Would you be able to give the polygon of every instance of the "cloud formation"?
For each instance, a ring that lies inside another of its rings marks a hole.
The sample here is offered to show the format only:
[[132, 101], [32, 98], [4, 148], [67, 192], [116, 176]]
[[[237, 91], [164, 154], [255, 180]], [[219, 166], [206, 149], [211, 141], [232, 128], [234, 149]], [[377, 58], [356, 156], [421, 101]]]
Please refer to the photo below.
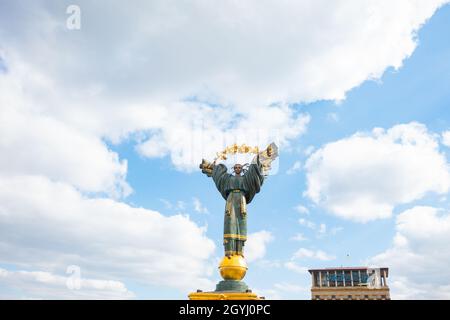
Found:
[[118, 281], [89, 279], [80, 278], [78, 286], [74, 287], [68, 286], [69, 276], [56, 275], [48, 272], [36, 271], [10, 271], [0, 268], [0, 297], [4, 299], [9, 299], [14, 295], [23, 299], [119, 299], [130, 299], [135, 297], [135, 294], [127, 289], [124, 283]]
[[316, 251], [305, 248], [300, 248], [295, 253], [294, 252], [293, 259], [314, 259], [324, 261], [334, 260], [336, 257], [332, 255], [330, 255], [325, 252], [321, 250], [316, 250]]
[[0, 263], [17, 265], [26, 270], [42, 270], [57, 274], [65, 271], [68, 265], [76, 265], [81, 267], [86, 277], [100, 279], [131, 279], [143, 284], [184, 289], [200, 286], [208, 287], [212, 285], [207, 277], [212, 274], [209, 266], [215, 247], [213, 242], [205, 236], [205, 229], [198, 226], [187, 217], [182, 215], [164, 216], [158, 212], [142, 208], [138, 208], [107, 198], [86, 198], [70, 185], [52, 182], [47, 178], [40, 176], [16, 176], [10, 178], [0, 177]]
[[390, 248], [368, 260], [371, 264], [390, 268], [390, 286], [393, 299], [450, 299], [450, 273], [448, 269], [450, 262], [450, 253], [447, 246], [450, 241], [450, 214], [447, 210], [426, 206], [416, 206], [399, 214], [396, 219], [396, 233]]
[[251, 262], [260, 259], [264, 257], [266, 253], [266, 248], [268, 243], [273, 242], [274, 238], [271, 232], [264, 230], [260, 230], [262, 231], [252, 233], [248, 235], [248, 239], [245, 245], [245, 249], [244, 251], [247, 262]]
[[450, 130], [449, 130], [442, 132], [442, 144], [448, 147], [450, 147]]
[[327, 0], [298, 2], [272, 1], [228, 2], [214, 5], [203, 1], [195, 1], [187, 5], [172, 1], [138, 1], [132, 7], [117, 1], [100, 2], [78, 1], [82, 14], [81, 30], [71, 31], [66, 28], [66, 8], [61, 4], [48, 5], [41, 1], [27, 2], [2, 2], [0, 12], [8, 12], [0, 21], [0, 30], [2, 34], [1, 55], [8, 82], [15, 83], [24, 90], [11, 101], [24, 100], [33, 101], [26, 106], [38, 117], [44, 115], [64, 127], [60, 131], [78, 132], [82, 136], [118, 142], [130, 137], [135, 141], [138, 152], [147, 157], [168, 157], [179, 170], [193, 170], [202, 156], [210, 157], [225, 144], [236, 141], [262, 145], [276, 139], [282, 146], [305, 132], [309, 117], [289, 104], [325, 99], [342, 100], [348, 91], [369, 79], [379, 78], [388, 67], [399, 68], [416, 47], [416, 32], [445, 0], [400, 0], [395, 2], [373, 1], [336, 1], [331, 5]]
[[444, 194], [448, 192], [450, 187], [450, 178], [449, 167], [444, 153], [440, 151], [438, 140], [436, 135], [428, 131], [425, 125], [413, 122], [408, 124], [397, 125], [389, 129], [376, 128], [370, 133], [357, 133], [350, 137], [326, 144], [311, 155], [305, 165], [307, 172], [307, 189], [304, 194], [315, 203], [324, 207], [333, 214], [342, 218], [363, 222], [390, 217], [395, 206], [423, 198], [428, 193]]

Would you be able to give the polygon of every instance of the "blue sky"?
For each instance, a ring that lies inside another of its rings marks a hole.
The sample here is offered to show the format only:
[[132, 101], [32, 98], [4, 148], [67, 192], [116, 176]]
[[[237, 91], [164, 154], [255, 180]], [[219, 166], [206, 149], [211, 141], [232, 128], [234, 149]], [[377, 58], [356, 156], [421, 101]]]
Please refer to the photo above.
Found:
[[[26, 8], [26, 4], [3, 4], [12, 16], [29, 18], [27, 23], [8, 26], [0, 22], [0, 102], [5, 138], [0, 147], [10, 157], [1, 163], [0, 214], [1, 243], [0, 260], [0, 297], [184, 299], [190, 290], [210, 290], [220, 279], [215, 266], [222, 255], [223, 200], [211, 180], [194, 167], [221, 147], [219, 133], [232, 139], [253, 126], [277, 133], [259, 140], [260, 147], [277, 138], [281, 140], [278, 172], [269, 176], [249, 207], [248, 232], [258, 241], [250, 245], [249, 269], [245, 281], [255, 291], [270, 298], [309, 299], [310, 278], [305, 268], [372, 265], [389, 267], [392, 298], [450, 298], [448, 285], [433, 290], [439, 273], [450, 282], [450, 273], [444, 268], [450, 260], [448, 251], [436, 256], [434, 248], [445, 245], [450, 224], [449, 212], [450, 84], [450, 7], [438, 1], [403, 10], [384, 5], [374, 8], [370, 19], [380, 29], [365, 32], [364, 17], [355, 19], [365, 7], [356, 3], [354, 11], [339, 2], [334, 9], [356, 23], [343, 23], [319, 3], [313, 13], [330, 20], [315, 23], [308, 34], [305, 7], [293, 8], [303, 19], [299, 26], [286, 7], [276, 11], [274, 21], [289, 21], [275, 33], [270, 22], [266, 29], [233, 6], [223, 5], [220, 20], [214, 8], [195, 6], [182, 16], [182, 7], [167, 8], [156, 1], [147, 9], [154, 11], [153, 21], [131, 6], [122, 11], [116, 2], [104, 16], [82, 22], [81, 31], [64, 30], [65, 7], [43, 1]], [[78, 265], [86, 278], [103, 284], [102, 290], [86, 282], [80, 291], [65, 289], [66, 267]], [[203, 17], [189, 27], [199, 38], [179, 39], [179, 24], [196, 16]], [[202, 153], [189, 146], [200, 123], [205, 127]], [[79, 3], [86, 17], [96, 16], [99, 6]], [[117, 18], [137, 20], [123, 28], [111, 22]], [[215, 49], [213, 40], [217, 34], [230, 46]], [[433, 278], [426, 281], [423, 277], [432, 263]], [[243, 20], [250, 25], [249, 31], [240, 29]], [[262, 18], [271, 9], [259, 7]], [[202, 27], [211, 22], [212, 35]], [[112, 286], [102, 283], [109, 280], [117, 281]], [[290, 23], [298, 28], [291, 35]], [[39, 280], [39, 272], [45, 273], [45, 280]], [[27, 123], [30, 129], [17, 129]]]

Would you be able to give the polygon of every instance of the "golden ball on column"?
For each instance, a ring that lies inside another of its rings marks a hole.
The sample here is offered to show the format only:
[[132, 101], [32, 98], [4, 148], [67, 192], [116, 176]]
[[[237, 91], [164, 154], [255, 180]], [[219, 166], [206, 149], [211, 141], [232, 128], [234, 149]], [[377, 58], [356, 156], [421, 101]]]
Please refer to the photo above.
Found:
[[226, 256], [223, 258], [219, 266], [220, 274], [224, 280], [242, 280], [244, 277], [248, 268], [245, 259], [240, 255], [233, 255], [228, 257]]

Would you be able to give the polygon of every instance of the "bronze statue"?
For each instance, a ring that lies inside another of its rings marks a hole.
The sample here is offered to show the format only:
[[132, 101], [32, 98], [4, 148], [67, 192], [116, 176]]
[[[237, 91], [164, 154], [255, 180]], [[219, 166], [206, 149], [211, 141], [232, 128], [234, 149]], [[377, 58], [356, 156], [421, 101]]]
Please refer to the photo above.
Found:
[[[241, 281], [245, 275], [247, 268], [244, 258], [244, 246], [247, 239], [247, 204], [251, 203], [256, 193], [258, 193], [271, 167], [271, 163], [278, 155], [278, 147], [272, 142], [264, 151], [260, 152], [257, 147], [250, 147], [244, 144], [240, 146], [236, 144], [223, 150], [212, 163], [204, 159], [199, 166], [203, 173], [212, 178], [219, 192], [226, 201], [224, 216], [224, 226], [223, 241], [225, 256], [220, 265], [220, 272], [225, 281], [221, 281], [217, 286], [216, 291], [240, 291], [248, 289], [246, 285]], [[227, 167], [223, 164], [216, 164], [218, 159], [226, 160], [228, 154], [235, 154], [237, 153], [254, 153], [255, 155], [251, 164], [242, 165], [237, 163], [233, 167], [234, 175], [227, 172]]]

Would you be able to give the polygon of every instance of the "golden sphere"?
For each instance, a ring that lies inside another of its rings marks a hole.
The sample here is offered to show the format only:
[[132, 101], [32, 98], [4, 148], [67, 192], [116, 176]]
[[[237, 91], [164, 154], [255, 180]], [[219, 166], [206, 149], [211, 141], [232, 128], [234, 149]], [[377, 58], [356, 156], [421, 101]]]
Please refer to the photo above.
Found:
[[220, 274], [224, 280], [242, 280], [244, 277], [248, 268], [244, 258], [240, 255], [233, 255], [231, 256], [225, 256], [222, 260], [219, 266]]

